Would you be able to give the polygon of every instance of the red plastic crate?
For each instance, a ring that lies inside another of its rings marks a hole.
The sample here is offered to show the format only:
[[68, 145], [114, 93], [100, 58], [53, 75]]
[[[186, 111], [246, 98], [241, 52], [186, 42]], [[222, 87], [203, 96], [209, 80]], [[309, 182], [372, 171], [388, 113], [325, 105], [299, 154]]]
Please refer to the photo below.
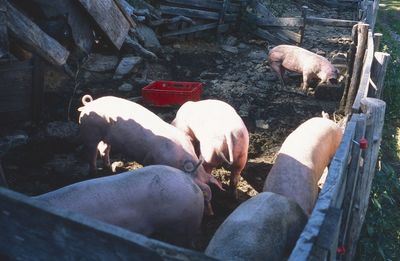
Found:
[[202, 93], [203, 84], [199, 82], [187, 82], [165, 81], [155, 81], [146, 86], [142, 90], [142, 96], [145, 103], [155, 106], [159, 106], [161, 107], [181, 105], [188, 101], [199, 101]]

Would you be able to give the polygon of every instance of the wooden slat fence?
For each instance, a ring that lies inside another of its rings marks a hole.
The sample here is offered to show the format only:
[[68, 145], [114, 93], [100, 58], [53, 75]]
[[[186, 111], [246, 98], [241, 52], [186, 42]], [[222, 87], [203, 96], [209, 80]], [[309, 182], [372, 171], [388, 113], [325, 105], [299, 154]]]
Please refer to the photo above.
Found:
[[[356, 246], [368, 206], [370, 190], [375, 171], [382, 134], [386, 103], [380, 99], [382, 92], [384, 77], [390, 56], [385, 53], [375, 52], [379, 49], [374, 47], [374, 43], [379, 44], [379, 37], [374, 37], [373, 31], [376, 18], [379, 1], [367, 1], [371, 3], [362, 3], [363, 8], [361, 12], [363, 16], [362, 22], [371, 22], [368, 32], [367, 44], [357, 48], [366, 48], [362, 50], [363, 56], [360, 80], [356, 90], [357, 94], [351, 107], [352, 109], [349, 113], [350, 119], [347, 124], [342, 142], [329, 168], [328, 176], [312, 214], [291, 255], [289, 260], [353, 260], [356, 250]], [[368, 148], [362, 150], [358, 144], [364, 137], [368, 142]]]

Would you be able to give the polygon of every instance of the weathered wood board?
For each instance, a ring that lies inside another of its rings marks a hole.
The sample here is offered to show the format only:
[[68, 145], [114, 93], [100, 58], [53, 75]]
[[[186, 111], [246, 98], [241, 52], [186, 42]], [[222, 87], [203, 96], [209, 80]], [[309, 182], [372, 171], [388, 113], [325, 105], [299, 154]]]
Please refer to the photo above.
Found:
[[107, 224], [76, 213], [54, 208], [47, 207], [19, 193], [0, 187], [0, 256], [15, 260], [69, 260], [176, 260], [211, 261], [216, 259], [205, 256], [204, 254], [163, 243], [112, 225]]
[[[221, 10], [223, 6], [223, 2], [219, 1], [207, 0], [197, 1], [199, 0], [165, 0], [162, 2], [165, 2], [173, 4], [178, 4], [183, 6], [194, 7], [216, 11], [220, 11]], [[240, 5], [234, 3], [230, 3], [227, 8], [228, 13], [229, 12], [234, 12], [238, 13], [240, 10]]]
[[99, 26], [108, 37], [117, 49], [120, 49], [125, 40], [127, 34], [131, 26], [129, 22], [121, 11], [116, 3], [112, 0], [104, 0], [100, 1], [90, 0], [78, 0], [82, 5], [88, 12], [93, 18]]
[[67, 59], [69, 55], [69, 52], [55, 40], [49, 36], [44, 32], [34, 23], [9, 3], [5, 1], [7, 9], [7, 27], [13, 34], [17, 38], [31, 48], [37, 53], [49, 62], [60, 66], [65, 64]]

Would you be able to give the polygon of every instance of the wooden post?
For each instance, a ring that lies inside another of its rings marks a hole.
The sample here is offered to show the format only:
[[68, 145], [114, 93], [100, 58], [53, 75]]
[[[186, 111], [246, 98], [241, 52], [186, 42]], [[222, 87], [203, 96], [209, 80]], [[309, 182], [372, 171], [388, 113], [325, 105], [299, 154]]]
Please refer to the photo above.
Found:
[[352, 75], [347, 98], [346, 97], [345, 113], [347, 114], [351, 113], [353, 102], [357, 93], [358, 87], [360, 82], [361, 74], [366, 47], [368, 36], [368, 24], [358, 24], [358, 42], [355, 57]]
[[3, 57], [7, 56], [9, 52], [9, 46], [7, 29], [6, 18], [7, 6], [6, 8], [5, 0], [0, 0], [0, 59]]
[[217, 30], [217, 34], [218, 38], [220, 38], [223, 31], [223, 27], [222, 26], [225, 20], [225, 15], [227, 11], [230, 4], [230, 0], [224, 0], [223, 3], [220, 13], [218, 24]]
[[300, 33], [300, 38], [299, 45], [301, 45], [303, 41], [304, 37], [305, 30], [306, 24], [307, 15], [308, 7], [306, 6], [302, 6], [302, 12], [303, 24], [300, 28], [299, 35]]
[[388, 64], [389, 64], [390, 58], [390, 54], [382, 52], [375, 52], [374, 57], [374, 58], [371, 70], [371, 79], [375, 84], [376, 90], [375, 88], [372, 92], [372, 96], [369, 97], [381, 98], [383, 92], [385, 76]]
[[352, 75], [353, 74], [353, 70], [355, 55], [357, 48], [358, 36], [358, 32], [357, 27], [358, 29], [358, 24], [357, 24], [353, 26], [352, 31], [352, 41], [350, 45], [349, 49], [347, 53], [348, 54], [347, 69], [345, 86], [343, 94], [340, 103], [339, 110], [340, 112], [344, 112], [349, 89]]
[[365, 137], [368, 141], [368, 148], [365, 152], [364, 163], [358, 182], [355, 195], [353, 199], [353, 203], [352, 216], [350, 220], [349, 227], [350, 231], [346, 242], [347, 250], [345, 257], [345, 260], [353, 260], [356, 250], [357, 243], [368, 206], [369, 198], [372, 182], [375, 172], [379, 149], [382, 137], [382, 132], [384, 121], [386, 103], [381, 100], [373, 98], [363, 98], [361, 101], [361, 108], [367, 117], [367, 125]]
[[374, 33], [373, 40], [374, 38], [374, 52], [378, 52], [379, 51], [381, 39], [383, 35], [381, 34], [383, 33]]
[[[353, 207], [353, 199], [356, 192], [356, 186], [358, 179], [360, 175], [360, 164], [362, 161], [361, 155], [362, 151], [359, 145], [353, 144], [351, 152], [351, 161], [349, 166], [349, 170], [347, 176], [345, 192], [344, 198], [346, 199], [341, 207], [343, 211], [341, 229], [339, 242], [339, 246], [345, 246], [345, 241], [346, 243], [349, 222], [351, 215], [351, 211], [350, 211]], [[366, 122], [366, 115], [362, 114], [353, 114], [352, 117], [351, 122], [355, 122], [356, 124], [354, 139], [357, 142], [365, 136]]]

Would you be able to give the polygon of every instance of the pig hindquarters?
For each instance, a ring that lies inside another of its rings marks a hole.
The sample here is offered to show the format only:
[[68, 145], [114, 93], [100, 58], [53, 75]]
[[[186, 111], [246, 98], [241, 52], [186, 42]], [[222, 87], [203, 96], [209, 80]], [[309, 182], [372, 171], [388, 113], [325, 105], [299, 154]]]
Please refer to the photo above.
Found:
[[222, 260], [242, 261], [249, 260], [255, 261], [260, 260], [284, 260], [288, 257], [307, 221], [307, 217], [297, 203], [290, 200], [283, 196], [268, 192], [263, 192], [246, 201], [234, 210], [220, 226], [211, 240], [205, 251], [206, 255]]
[[196, 102], [188, 101], [180, 107], [172, 124], [187, 134], [195, 145], [198, 140], [200, 149], [199, 149], [201, 157], [204, 161], [203, 166], [208, 173], [211, 173], [212, 169], [219, 166], [225, 162], [229, 164], [231, 168], [230, 185], [230, 190], [237, 199], [236, 188], [239, 181], [241, 172], [247, 163], [247, 159], [249, 143], [249, 135], [247, 129], [240, 116], [236, 113], [235, 109], [225, 102], [217, 100], [203, 100]]
[[268, 57], [268, 61], [270, 66], [277, 74], [283, 86], [284, 86], [283, 77], [285, 70], [301, 73], [303, 76], [303, 85], [302, 90], [306, 92], [308, 85], [308, 80], [315, 78], [319, 78], [321, 83], [327, 83], [328, 81], [332, 83], [337, 83], [338, 71], [327, 59], [321, 56], [300, 47], [288, 45], [278, 45], [270, 50]]
[[88, 180], [70, 185], [60, 189], [32, 198], [43, 202], [47, 205], [80, 213], [124, 228], [132, 231], [146, 235], [158, 234], [170, 242], [178, 243], [187, 241], [195, 234], [200, 227], [203, 214], [204, 202], [202, 192], [187, 174], [175, 168], [161, 165], [153, 165], [133, 171], [105, 177]]
[[317, 199], [318, 190], [317, 183], [338, 148], [342, 138], [343, 130], [337, 124], [330, 120], [325, 118], [316, 117], [308, 120], [302, 124], [288, 136], [282, 145], [274, 164], [268, 175], [264, 185], [263, 191], [268, 191], [283, 195], [296, 202], [302, 207], [306, 214], [310, 215]]
[[87, 150], [88, 155], [90, 159], [90, 166], [91, 172], [95, 172], [96, 166], [97, 148], [105, 156], [107, 165], [109, 162], [109, 154], [110, 148], [116, 149], [132, 160], [135, 160], [144, 165], [158, 164], [171, 166], [189, 172], [191, 172], [196, 183], [203, 191], [207, 205], [206, 212], [212, 214], [210, 202], [211, 198], [211, 192], [210, 187], [206, 184], [213, 183], [220, 187], [219, 182], [204, 170], [202, 166], [195, 167], [199, 160], [189, 139], [185, 134], [173, 126], [165, 122], [152, 112], [140, 105], [124, 99], [110, 96], [100, 98], [86, 103], [84, 95], [82, 101], [85, 106], [79, 109], [81, 112], [79, 120], [80, 124], [80, 134]]

